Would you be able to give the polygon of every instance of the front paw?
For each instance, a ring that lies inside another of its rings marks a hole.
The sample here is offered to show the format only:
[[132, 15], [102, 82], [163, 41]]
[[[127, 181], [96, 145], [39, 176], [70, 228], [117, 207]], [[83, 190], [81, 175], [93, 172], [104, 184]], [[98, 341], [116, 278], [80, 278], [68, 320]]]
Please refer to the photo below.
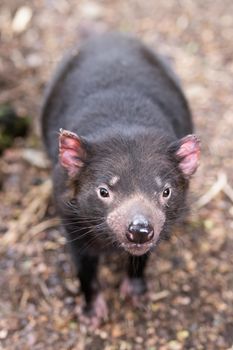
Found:
[[147, 291], [147, 286], [145, 280], [142, 278], [133, 278], [125, 277], [120, 287], [120, 294], [123, 299], [129, 298], [135, 301], [138, 300], [138, 297], [143, 294]]
[[108, 310], [107, 305], [102, 295], [103, 294], [98, 294], [94, 299], [93, 301], [86, 305], [83, 311], [83, 316], [82, 314], [81, 320], [88, 325], [91, 329], [95, 329], [99, 327], [103, 322], [107, 320], [108, 316]]

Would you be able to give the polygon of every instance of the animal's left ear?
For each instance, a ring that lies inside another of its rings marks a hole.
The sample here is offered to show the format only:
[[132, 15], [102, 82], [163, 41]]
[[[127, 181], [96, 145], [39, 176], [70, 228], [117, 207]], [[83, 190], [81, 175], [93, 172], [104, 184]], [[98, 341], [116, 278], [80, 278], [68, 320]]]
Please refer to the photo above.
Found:
[[179, 162], [179, 167], [185, 177], [188, 178], [193, 174], [194, 174], [197, 169], [199, 164], [200, 152], [200, 141], [196, 135], [188, 135], [179, 140], [171, 145], [170, 144], [169, 151], [172, 152], [175, 156], [176, 158]]

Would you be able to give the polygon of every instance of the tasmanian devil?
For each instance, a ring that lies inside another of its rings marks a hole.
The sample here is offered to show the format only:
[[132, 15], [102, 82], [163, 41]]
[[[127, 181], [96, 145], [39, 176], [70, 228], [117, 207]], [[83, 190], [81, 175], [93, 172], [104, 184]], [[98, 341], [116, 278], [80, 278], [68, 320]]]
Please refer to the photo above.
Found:
[[171, 69], [152, 51], [138, 40], [130, 37], [114, 33], [89, 38], [80, 49], [73, 52], [63, 61], [48, 88], [42, 113], [42, 131], [47, 151], [52, 161], [55, 201], [65, 229], [86, 303], [86, 310], [91, 318], [99, 320], [106, 316], [106, 305], [101, 295], [97, 275], [98, 257], [112, 246], [117, 252], [126, 251], [129, 255], [128, 271], [121, 288], [122, 293], [130, 295], [141, 294], [146, 290], [144, 270], [149, 252], [163, 239], [168, 236], [171, 229], [184, 208], [189, 179], [197, 169], [200, 150], [198, 137], [192, 135], [193, 129], [189, 108], [178, 81]]

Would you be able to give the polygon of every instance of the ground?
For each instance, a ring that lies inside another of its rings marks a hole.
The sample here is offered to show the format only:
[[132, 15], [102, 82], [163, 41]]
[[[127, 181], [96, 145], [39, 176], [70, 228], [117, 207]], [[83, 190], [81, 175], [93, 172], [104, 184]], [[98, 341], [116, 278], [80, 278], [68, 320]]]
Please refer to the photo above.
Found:
[[[62, 0], [34, 0], [30, 1], [2, 0], [0, 6], [0, 105], [5, 104], [13, 106], [20, 117], [30, 116], [33, 123], [32, 131], [27, 139], [16, 139], [12, 147], [6, 150], [0, 159], [0, 257], [0, 283], [1, 287], [0, 306], [0, 349], [15, 350], [65, 349], [124, 350], [137, 349], [158, 350], [206, 349], [233, 349], [233, 235], [233, 190], [232, 154], [233, 114], [232, 94], [233, 88], [233, 2], [229, 0], [204, 1], [178, 0], [159, 1], [117, 0], [88, 1]], [[48, 166], [45, 160], [40, 160], [42, 148], [39, 136], [39, 114], [44, 88], [56, 63], [67, 48], [80, 41], [80, 37], [90, 30], [113, 30], [133, 33], [141, 38], [153, 48], [166, 55], [179, 75], [192, 110], [197, 133], [202, 141], [202, 155], [200, 168], [192, 181], [190, 200], [191, 211], [184, 225], [175, 231], [172, 240], [161, 244], [151, 257], [147, 270], [149, 291], [137, 308], [119, 298], [118, 286], [125, 273], [118, 256], [105, 259], [101, 265], [100, 273], [106, 299], [110, 309], [109, 320], [93, 333], [80, 320], [82, 298], [72, 270], [64, 239], [55, 216], [52, 201]]]

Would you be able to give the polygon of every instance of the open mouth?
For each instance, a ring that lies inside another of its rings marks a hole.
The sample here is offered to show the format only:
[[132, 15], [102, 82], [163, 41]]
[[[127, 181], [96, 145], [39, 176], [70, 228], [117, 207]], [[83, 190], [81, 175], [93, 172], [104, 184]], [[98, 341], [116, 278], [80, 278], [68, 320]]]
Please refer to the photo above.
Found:
[[121, 243], [121, 247], [122, 247], [131, 254], [137, 256], [143, 255], [144, 254], [148, 252], [151, 248], [155, 246], [155, 243], [151, 242], [149, 243], [142, 243], [144, 244], [136, 243]]

